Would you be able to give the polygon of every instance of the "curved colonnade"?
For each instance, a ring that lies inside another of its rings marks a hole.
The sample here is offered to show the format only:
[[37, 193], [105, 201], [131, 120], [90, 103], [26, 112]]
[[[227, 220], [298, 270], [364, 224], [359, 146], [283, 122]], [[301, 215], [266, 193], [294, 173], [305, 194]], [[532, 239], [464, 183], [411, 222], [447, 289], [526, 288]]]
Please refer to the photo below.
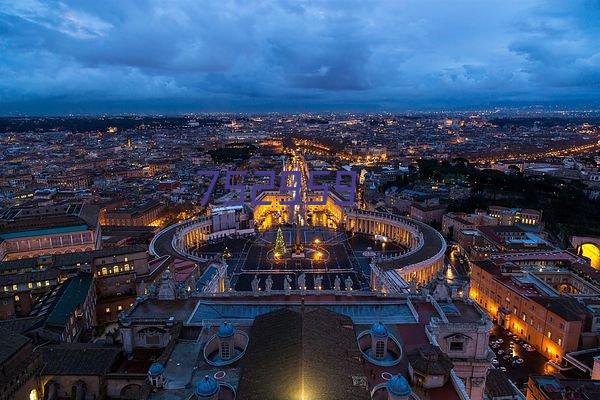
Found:
[[[381, 256], [372, 263], [371, 281], [373, 290], [379, 287], [384, 290], [391, 291], [397, 291], [407, 288], [407, 282], [415, 281], [421, 284], [428, 282], [443, 268], [446, 243], [442, 236], [438, 231], [426, 224], [404, 217], [386, 213], [357, 210], [352, 210], [344, 213], [342, 223], [347, 231], [372, 235], [381, 235], [408, 248], [406, 252], [390, 257]], [[212, 218], [210, 216], [185, 221], [168, 227], [160, 231], [150, 243], [150, 252], [156, 256], [165, 255], [165, 247], [171, 249], [170, 254], [176, 254], [184, 258], [196, 261], [204, 262], [208, 259], [192, 250], [204, 241], [234, 234], [244, 234], [249, 233], [230, 230], [213, 232]], [[162, 242], [162, 246], [158, 246], [158, 242]]]
[[421, 284], [427, 283], [436, 276], [439, 271], [443, 269], [446, 243], [443, 237], [438, 231], [426, 224], [404, 217], [396, 215], [369, 211], [355, 210], [346, 214], [346, 226], [349, 231], [374, 235], [381, 235], [405, 246], [410, 250], [395, 257], [382, 257], [372, 263], [371, 280], [371, 285], [374, 289], [380, 286], [385, 290], [392, 291], [398, 291], [406, 288], [407, 282], [414, 281]]

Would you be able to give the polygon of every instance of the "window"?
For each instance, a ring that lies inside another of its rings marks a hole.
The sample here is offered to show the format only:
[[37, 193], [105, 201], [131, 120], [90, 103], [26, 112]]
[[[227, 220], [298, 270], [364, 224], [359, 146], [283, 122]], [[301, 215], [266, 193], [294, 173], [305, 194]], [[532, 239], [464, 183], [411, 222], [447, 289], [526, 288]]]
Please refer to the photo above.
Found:
[[47, 279], [45, 282], [45, 286], [49, 286], [50, 284], [50, 283]]
[[464, 347], [464, 342], [450, 342], [450, 351], [463, 351]]
[[562, 339], [560, 338], [558, 338], [557, 342], [559, 346], [562, 346]]
[[16, 302], [20, 301], [20, 299], [18, 295], [16, 295], [15, 294], [14, 299]]
[[226, 360], [230, 358], [230, 349], [229, 342], [225, 341], [221, 343], [221, 358]]
[[43, 286], [42, 285], [40, 281], [38, 281], [37, 283], [36, 281], [36, 286], [39, 287]]
[[379, 359], [386, 357], [385, 356], [385, 345], [384, 341], [378, 341], [376, 342], [375, 357]]
[[549, 331], [547, 332], [547, 336], [550, 340], [552, 335], [551, 332], [552, 331]]
[[19, 288], [18, 287], [15, 283], [12, 288], [13, 288], [14, 292], [15, 291]]
[[105, 310], [105, 311], [108, 315], [111, 311], [109, 307], [108, 306]]
[[158, 335], [147, 335], [146, 338], [146, 343], [149, 345], [159, 345], [160, 343], [160, 336]]
[[108, 271], [106, 267], [103, 267], [101, 271], [102, 273], [100, 274], [104, 275], [107, 275], [108, 273]]
[[28, 288], [31, 289], [33, 288], [33, 283], [31, 282], [28, 283]]
[[119, 304], [117, 308], [119, 312], [120, 311], [122, 310], [122, 306], [120, 305]]

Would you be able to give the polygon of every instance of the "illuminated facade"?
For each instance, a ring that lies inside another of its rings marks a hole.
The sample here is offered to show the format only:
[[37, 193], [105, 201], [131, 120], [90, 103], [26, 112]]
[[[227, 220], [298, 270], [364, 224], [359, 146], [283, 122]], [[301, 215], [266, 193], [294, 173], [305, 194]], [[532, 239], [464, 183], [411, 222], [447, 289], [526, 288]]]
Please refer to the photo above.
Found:
[[[330, 193], [324, 205], [305, 205], [306, 209], [299, 212], [307, 217], [301, 221], [310, 221], [311, 225], [347, 230], [351, 235], [357, 233], [375, 236], [385, 241], [396, 242], [406, 250], [372, 261], [371, 289], [389, 292], [400, 292], [408, 286], [407, 282], [413, 281], [424, 284], [432, 280], [443, 267], [443, 260], [446, 247], [446, 242], [439, 232], [424, 223], [396, 215], [343, 208], [338, 205], [339, 201], [334, 193]], [[260, 232], [277, 225], [290, 221], [297, 209], [280, 203], [286, 196], [271, 192], [267, 192], [258, 197], [261, 201], [272, 200], [272, 205], [259, 205], [254, 208], [253, 223], [242, 226], [234, 225], [225, 227], [215, 224], [214, 216], [207, 216], [173, 225], [160, 232], [153, 240], [150, 246], [150, 253], [160, 255], [156, 248], [156, 243], [161, 241], [173, 247], [173, 251], [182, 257], [196, 261], [207, 261], [206, 257], [202, 257], [195, 249], [204, 241], [232, 235], [250, 235], [255, 233], [255, 228]], [[244, 208], [240, 205], [237, 213], [245, 213]]]
[[101, 248], [101, 233], [99, 221], [99, 210], [95, 206], [79, 204], [70, 204], [66, 205], [18, 209], [10, 210], [0, 217], [0, 259], [5, 261], [54, 254], [70, 253], [82, 251], [92, 251]]
[[490, 260], [471, 262], [471, 287], [469, 296], [483, 308], [502, 326], [529, 343], [550, 360], [560, 363], [566, 353], [577, 350], [586, 314], [585, 308], [572, 298], [559, 295], [541, 281], [537, 282], [535, 278], [529, 279], [522, 274], [516, 273], [500, 265], [496, 265]]

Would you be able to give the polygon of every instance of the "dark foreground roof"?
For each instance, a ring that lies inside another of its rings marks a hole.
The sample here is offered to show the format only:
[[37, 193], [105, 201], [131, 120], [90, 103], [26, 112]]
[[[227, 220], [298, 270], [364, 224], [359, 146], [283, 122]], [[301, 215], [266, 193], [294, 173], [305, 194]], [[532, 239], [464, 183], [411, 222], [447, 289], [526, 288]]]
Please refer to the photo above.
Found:
[[485, 384], [485, 390], [490, 398], [510, 396], [516, 395], [516, 391], [510, 383], [507, 377], [503, 372], [498, 369], [492, 368], [488, 372]]
[[18, 333], [0, 327], [0, 365], [9, 359], [31, 340], [30, 339]]
[[120, 352], [120, 348], [110, 347], [102, 347], [92, 344], [80, 344], [71, 343], [66, 344], [42, 347], [40, 351], [44, 365], [43, 375], [99, 375], [104, 374], [110, 370]]
[[242, 375], [238, 390], [240, 398], [247, 400], [284, 400], [301, 397], [303, 385], [306, 398], [313, 398], [316, 393], [322, 399], [335, 400], [367, 400], [371, 398], [365, 388], [353, 385], [353, 376], [365, 376], [358, 358], [359, 353], [351, 319], [325, 309], [307, 308], [305, 309], [281, 309], [256, 318], [250, 332], [250, 341], [246, 355], [241, 361]]
[[416, 370], [425, 375], [448, 375], [453, 367], [453, 363], [445, 353], [443, 353], [439, 347], [431, 344], [427, 344], [415, 349], [410, 352], [407, 357], [412, 367]]

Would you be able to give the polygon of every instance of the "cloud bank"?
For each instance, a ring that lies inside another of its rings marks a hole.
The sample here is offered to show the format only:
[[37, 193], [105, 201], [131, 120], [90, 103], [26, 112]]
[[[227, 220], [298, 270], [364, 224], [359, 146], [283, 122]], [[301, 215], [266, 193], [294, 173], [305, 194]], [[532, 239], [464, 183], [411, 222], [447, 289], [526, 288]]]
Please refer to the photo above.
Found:
[[397, 111], [406, 109], [483, 107], [491, 105], [547, 104], [563, 106], [597, 106], [600, 96], [600, 1], [545, 2], [536, 0], [506, 1], [363, 1], [341, 0], [305, 1], [180, 0], [160, 1], [69, 1], [5, 0], [0, 3], [0, 115], [123, 112], [254, 111], [350, 110], [365, 111]]

